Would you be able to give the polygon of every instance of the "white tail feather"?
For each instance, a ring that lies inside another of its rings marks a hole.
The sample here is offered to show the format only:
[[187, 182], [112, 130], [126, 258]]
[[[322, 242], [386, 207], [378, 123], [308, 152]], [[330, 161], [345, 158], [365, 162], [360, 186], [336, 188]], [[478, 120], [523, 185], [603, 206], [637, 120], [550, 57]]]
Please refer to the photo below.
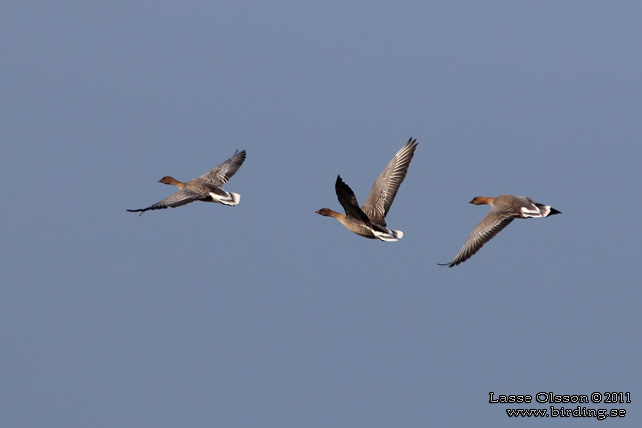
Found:
[[227, 192], [229, 193], [229, 198], [221, 199], [221, 203], [225, 205], [233, 206], [236, 205], [240, 202], [241, 196], [240, 194], [231, 192]]
[[212, 197], [212, 202], [217, 202], [225, 205], [232, 206], [236, 205], [240, 202], [241, 196], [240, 194], [231, 192], [225, 192], [228, 194], [223, 196], [210, 192], [210, 196]]
[[[533, 204], [534, 209], [530, 209], [526, 207], [522, 206], [521, 208], [522, 216], [527, 218], [528, 217], [534, 218], [539, 217], [543, 217], [546, 215], [542, 213], [541, 208], [534, 205]], [[549, 210], [550, 212], [550, 208], [549, 206]]]
[[401, 231], [387, 229], [386, 232], [373, 231], [376, 237], [381, 240], [387, 242], [394, 242], [400, 240], [403, 236], [403, 232]]

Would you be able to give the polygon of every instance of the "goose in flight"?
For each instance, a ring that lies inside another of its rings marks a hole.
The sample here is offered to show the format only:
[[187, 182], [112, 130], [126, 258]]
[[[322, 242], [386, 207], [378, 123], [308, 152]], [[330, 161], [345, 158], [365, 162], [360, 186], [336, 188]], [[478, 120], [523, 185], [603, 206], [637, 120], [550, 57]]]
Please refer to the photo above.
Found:
[[225, 191], [222, 187], [238, 170], [246, 159], [246, 150], [239, 152], [237, 150], [232, 157], [201, 176], [190, 180], [186, 182], [182, 182], [170, 176], [165, 176], [158, 181], [161, 183], [173, 185], [181, 189], [163, 200], [146, 208], [131, 210], [126, 210], [129, 212], [140, 212], [140, 215], [149, 210], [153, 210], [178, 207], [195, 201], [214, 202], [232, 206], [238, 204], [240, 200], [240, 195], [236, 193]]
[[452, 267], [464, 262], [474, 255], [481, 247], [495, 236], [516, 218], [528, 219], [529, 218], [541, 218], [562, 213], [548, 205], [540, 204], [525, 196], [501, 195], [494, 198], [490, 197], [478, 196], [469, 202], [476, 205], [488, 204], [491, 208], [485, 217], [477, 224], [464, 244], [458, 253], [451, 262], [439, 265]]
[[371, 239], [379, 239], [383, 241], [396, 241], [402, 238], [404, 232], [397, 230], [392, 230], [387, 227], [385, 219], [398, 190], [406, 175], [417, 145], [416, 139], [410, 138], [406, 144], [398, 151], [374, 183], [371, 190], [361, 209], [352, 190], [338, 175], [335, 185], [335, 190], [339, 201], [345, 211], [345, 215], [325, 207], [315, 212], [321, 215], [336, 218], [341, 224], [351, 231], [361, 236]]

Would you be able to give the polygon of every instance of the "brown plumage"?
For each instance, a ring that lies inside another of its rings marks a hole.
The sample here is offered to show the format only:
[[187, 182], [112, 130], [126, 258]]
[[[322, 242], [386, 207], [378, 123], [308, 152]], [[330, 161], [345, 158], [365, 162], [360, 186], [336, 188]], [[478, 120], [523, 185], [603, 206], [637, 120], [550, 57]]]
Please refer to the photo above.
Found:
[[146, 208], [126, 211], [131, 212], [139, 212], [142, 214], [149, 210], [153, 210], [178, 207], [195, 201], [212, 202], [220, 203], [226, 205], [237, 205], [240, 200], [240, 195], [236, 193], [226, 191], [221, 187], [236, 173], [243, 163], [246, 157], [246, 150], [238, 152], [238, 149], [232, 157], [201, 176], [193, 179], [186, 182], [182, 182], [170, 176], [165, 176], [158, 181], [164, 184], [174, 185], [180, 189], [180, 190], [161, 201]]
[[495, 236], [516, 218], [531, 218], [546, 217], [550, 215], [561, 214], [561, 212], [547, 205], [540, 204], [525, 196], [503, 195], [494, 198], [490, 197], [478, 196], [469, 202], [476, 205], [489, 204], [491, 208], [485, 217], [477, 224], [464, 244], [458, 253], [451, 262], [442, 264], [452, 267], [464, 262], [474, 255], [481, 247]]
[[315, 213], [335, 218], [349, 230], [361, 236], [371, 239], [379, 239], [385, 241], [396, 241], [402, 238], [404, 232], [388, 229], [385, 219], [398, 190], [406, 175], [417, 145], [416, 139], [410, 138], [406, 144], [398, 151], [381, 174], [375, 181], [369, 194], [361, 209], [352, 190], [338, 175], [335, 185], [335, 190], [339, 201], [345, 211], [345, 215], [324, 207]]

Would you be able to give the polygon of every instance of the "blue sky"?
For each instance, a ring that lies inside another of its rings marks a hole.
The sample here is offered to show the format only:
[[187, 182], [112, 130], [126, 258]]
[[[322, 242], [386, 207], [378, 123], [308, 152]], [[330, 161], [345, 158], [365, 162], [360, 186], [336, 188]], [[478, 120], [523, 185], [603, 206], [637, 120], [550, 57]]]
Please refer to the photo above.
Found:
[[[505, 408], [549, 408], [549, 403], [528, 406], [488, 404], [488, 394], [631, 392], [632, 404], [586, 406], [627, 409], [618, 426], [640, 426], [641, 362], [639, 269], [642, 108], [641, 6], [635, 2], [320, 2], [73, 2], [6, 2], [0, 8], [0, 45], [3, 51], [0, 170], [4, 181], [1, 239], [0, 334], [3, 364], [0, 369], [0, 425], [10, 427], [382, 427], [558, 425], [589, 426], [610, 423], [584, 418], [508, 419]], [[339, 173], [361, 202], [390, 158], [412, 135], [420, 145], [388, 217], [389, 227], [405, 231], [404, 239], [393, 244], [362, 239], [314, 211], [322, 207], [340, 209], [333, 187]], [[542, 220], [516, 221], [464, 264], [452, 269], [436, 266], [451, 259], [488, 208], [467, 204], [476, 195], [494, 196], [505, 193], [527, 195], [564, 213]], [[247, 161], [225, 188], [243, 195], [238, 207], [199, 203], [138, 216], [124, 210], [149, 206], [174, 191], [156, 181], [166, 174], [185, 180], [199, 175], [228, 158], [237, 149], [247, 149]]]

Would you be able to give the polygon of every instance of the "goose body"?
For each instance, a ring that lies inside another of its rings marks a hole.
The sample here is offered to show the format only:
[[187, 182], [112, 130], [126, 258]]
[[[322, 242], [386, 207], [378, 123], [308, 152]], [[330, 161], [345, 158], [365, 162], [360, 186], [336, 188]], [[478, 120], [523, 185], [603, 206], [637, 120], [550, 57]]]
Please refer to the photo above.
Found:
[[359, 207], [357, 200], [351, 188], [338, 176], [334, 186], [338, 199], [344, 209], [345, 215], [325, 207], [315, 212], [321, 215], [331, 217], [336, 219], [349, 230], [365, 238], [376, 239], [389, 242], [400, 240], [403, 236], [403, 231], [388, 229], [385, 219], [399, 188], [405, 177], [417, 145], [416, 139], [411, 138], [395, 155], [375, 181], [369, 194], [363, 206]]
[[131, 210], [126, 211], [143, 213], [149, 210], [153, 210], [178, 207], [195, 201], [210, 202], [233, 206], [238, 204], [241, 196], [238, 193], [228, 192], [221, 187], [236, 173], [243, 163], [246, 157], [246, 150], [240, 152], [236, 151], [232, 157], [201, 176], [190, 180], [186, 182], [182, 182], [170, 176], [165, 176], [158, 181], [162, 184], [175, 185], [179, 190], [161, 201], [154, 204], [146, 208]]
[[491, 208], [484, 218], [477, 224], [464, 244], [458, 253], [451, 262], [442, 264], [453, 267], [467, 260], [475, 254], [479, 249], [513, 221], [514, 219], [541, 218], [562, 213], [548, 205], [540, 204], [525, 196], [518, 196], [506, 194], [495, 197], [490, 197], [478, 196], [469, 202], [476, 205], [488, 204]]

